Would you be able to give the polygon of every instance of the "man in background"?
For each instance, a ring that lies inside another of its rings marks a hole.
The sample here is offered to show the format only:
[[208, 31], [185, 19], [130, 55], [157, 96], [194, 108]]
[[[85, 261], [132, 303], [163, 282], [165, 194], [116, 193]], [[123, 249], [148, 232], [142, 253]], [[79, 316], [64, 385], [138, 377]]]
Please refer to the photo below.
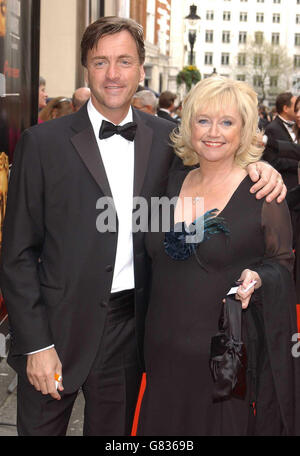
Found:
[[[290, 152], [294, 153], [294, 145], [296, 142], [296, 135], [293, 128], [295, 123], [296, 115], [294, 109], [296, 98], [291, 92], [286, 92], [278, 95], [276, 102], [277, 117], [265, 127], [264, 141], [266, 145], [263, 157], [268, 162], [281, 173], [285, 184], [288, 190], [297, 185], [297, 174], [298, 162], [300, 157], [297, 152], [295, 158]], [[279, 148], [277, 141], [284, 141], [286, 146]]]
[[156, 114], [160, 117], [173, 122], [177, 124], [177, 120], [173, 118], [171, 114], [175, 108], [175, 101], [177, 97], [176, 94], [173, 93], [169, 91], [166, 91], [162, 92], [159, 98], [159, 108]]
[[83, 87], [79, 88], [73, 93], [72, 100], [73, 111], [76, 112], [90, 99], [91, 92], [89, 88], [87, 87]]
[[156, 115], [157, 107], [157, 99], [153, 92], [149, 90], [141, 90], [143, 91], [136, 92], [134, 96], [133, 95], [132, 106], [135, 108], [153, 115]]

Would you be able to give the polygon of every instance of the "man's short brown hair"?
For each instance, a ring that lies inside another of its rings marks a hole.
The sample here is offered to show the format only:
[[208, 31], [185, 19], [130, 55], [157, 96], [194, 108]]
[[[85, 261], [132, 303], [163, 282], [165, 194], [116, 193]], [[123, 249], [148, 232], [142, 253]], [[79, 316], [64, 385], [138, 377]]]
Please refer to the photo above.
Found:
[[139, 57], [139, 61], [141, 65], [144, 64], [145, 58], [145, 51], [143, 27], [132, 19], [116, 17], [117, 16], [109, 16], [105, 17], [102, 17], [87, 27], [82, 38], [81, 45], [81, 64], [86, 67], [87, 63], [87, 52], [95, 47], [101, 37], [118, 33], [125, 30], [129, 32], [133, 38], [136, 44]]
[[159, 107], [162, 108], [167, 109], [171, 107], [177, 97], [177, 95], [169, 91], [166, 91], [162, 92], [159, 98]]
[[277, 112], [279, 115], [283, 112], [284, 106], [291, 107], [292, 102], [291, 101], [293, 97], [293, 94], [290, 92], [285, 92], [278, 95], [276, 101], [276, 108]]

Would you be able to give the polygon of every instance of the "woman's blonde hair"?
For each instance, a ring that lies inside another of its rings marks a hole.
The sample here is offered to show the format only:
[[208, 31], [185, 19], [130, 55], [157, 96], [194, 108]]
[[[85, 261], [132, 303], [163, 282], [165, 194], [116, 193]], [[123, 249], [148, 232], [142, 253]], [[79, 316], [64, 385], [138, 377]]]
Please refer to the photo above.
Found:
[[181, 123], [178, 130], [174, 130], [170, 136], [177, 155], [182, 159], [184, 164], [189, 166], [194, 165], [199, 163], [199, 159], [191, 143], [192, 123], [200, 110], [207, 109], [217, 112], [221, 109], [231, 106], [236, 107], [242, 119], [242, 123], [241, 140], [240, 145], [235, 155], [235, 162], [240, 166], [244, 168], [249, 164], [255, 162], [260, 159], [263, 149], [260, 133], [258, 129], [258, 102], [256, 93], [247, 83], [230, 79], [226, 77], [216, 76], [211, 76], [196, 84], [186, 97], [183, 104]]

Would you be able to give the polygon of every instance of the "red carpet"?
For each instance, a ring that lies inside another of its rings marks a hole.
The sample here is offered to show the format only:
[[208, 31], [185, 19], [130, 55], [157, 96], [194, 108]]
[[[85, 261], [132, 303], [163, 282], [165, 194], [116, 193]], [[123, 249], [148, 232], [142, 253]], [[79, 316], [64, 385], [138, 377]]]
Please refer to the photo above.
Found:
[[141, 383], [140, 391], [137, 403], [135, 414], [131, 435], [134, 436], [136, 436], [138, 421], [140, 409], [141, 404], [142, 400], [146, 385], [146, 375], [144, 372]]

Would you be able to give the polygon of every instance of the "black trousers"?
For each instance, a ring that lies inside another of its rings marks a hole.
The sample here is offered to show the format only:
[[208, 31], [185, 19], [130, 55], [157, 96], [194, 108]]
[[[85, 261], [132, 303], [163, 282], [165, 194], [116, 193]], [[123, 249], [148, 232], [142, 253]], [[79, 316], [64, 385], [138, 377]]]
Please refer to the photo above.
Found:
[[[98, 352], [86, 381], [82, 386], [85, 402], [83, 434], [89, 436], [130, 436], [142, 373], [138, 362], [135, 332], [134, 309], [134, 299], [133, 290], [112, 294], [109, 303], [109, 307], [103, 337]], [[72, 410], [78, 391], [71, 394], [60, 393], [62, 398], [59, 402], [48, 395], [43, 395], [34, 388], [28, 381], [20, 376], [18, 380], [17, 401], [17, 422], [18, 434], [22, 436], [65, 436]]]

